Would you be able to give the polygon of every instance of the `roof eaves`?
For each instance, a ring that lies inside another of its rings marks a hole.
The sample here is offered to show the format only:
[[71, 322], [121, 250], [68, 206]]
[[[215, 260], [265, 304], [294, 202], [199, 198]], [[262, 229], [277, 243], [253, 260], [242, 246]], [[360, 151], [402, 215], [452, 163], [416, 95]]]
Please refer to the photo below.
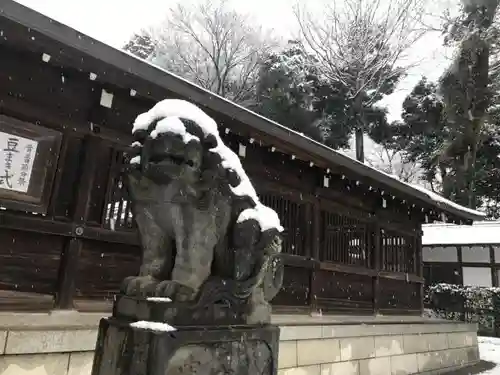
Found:
[[69, 46], [99, 60], [154, 84], [175, 92], [215, 111], [229, 115], [263, 133], [287, 143], [319, 157], [330, 163], [344, 167], [361, 176], [365, 176], [400, 192], [417, 198], [449, 214], [469, 220], [479, 220], [484, 218], [484, 214], [457, 205], [444, 199], [437, 201], [424, 192], [349, 157], [284, 126], [236, 104], [186, 80], [125, 52], [93, 39], [75, 30], [12, 0], [3, 0], [0, 10], [0, 15], [41, 33], [52, 39]]

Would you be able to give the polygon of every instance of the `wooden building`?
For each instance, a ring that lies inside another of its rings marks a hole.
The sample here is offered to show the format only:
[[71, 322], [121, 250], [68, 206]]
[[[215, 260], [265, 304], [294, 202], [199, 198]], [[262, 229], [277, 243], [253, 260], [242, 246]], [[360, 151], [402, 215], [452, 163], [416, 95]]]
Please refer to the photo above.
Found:
[[423, 232], [423, 256], [425, 281], [427, 285], [442, 283], [477, 286], [494, 287], [500, 287], [500, 221], [485, 221], [466, 226], [457, 225], [437, 224], [424, 225]]
[[[134, 118], [165, 97], [186, 99], [201, 107], [219, 123], [224, 141], [239, 154], [264, 203], [278, 211], [285, 228], [284, 246], [286, 269], [283, 289], [273, 302], [278, 311], [355, 312], [359, 314], [421, 314], [423, 278], [421, 248], [422, 222], [438, 220], [467, 224], [481, 218], [481, 214], [456, 205], [430, 193], [403, 183], [136, 58], [92, 39], [10, 0], [3, 0], [0, 5], [0, 136], [4, 151], [0, 169], [0, 297], [2, 310], [42, 310], [75, 308], [81, 311], [105, 311], [123, 278], [137, 273], [139, 254], [138, 239], [119, 173], [124, 147], [131, 143], [131, 129]], [[14, 154], [14, 143], [22, 155]]]

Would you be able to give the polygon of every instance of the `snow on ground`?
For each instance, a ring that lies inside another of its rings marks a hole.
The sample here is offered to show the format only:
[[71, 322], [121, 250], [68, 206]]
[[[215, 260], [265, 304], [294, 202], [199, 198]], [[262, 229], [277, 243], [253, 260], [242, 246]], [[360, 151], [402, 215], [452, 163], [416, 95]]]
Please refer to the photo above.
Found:
[[498, 365], [491, 370], [480, 373], [483, 375], [500, 375], [500, 338], [484, 337], [478, 337], [478, 341], [481, 361], [482, 360], [495, 363]]

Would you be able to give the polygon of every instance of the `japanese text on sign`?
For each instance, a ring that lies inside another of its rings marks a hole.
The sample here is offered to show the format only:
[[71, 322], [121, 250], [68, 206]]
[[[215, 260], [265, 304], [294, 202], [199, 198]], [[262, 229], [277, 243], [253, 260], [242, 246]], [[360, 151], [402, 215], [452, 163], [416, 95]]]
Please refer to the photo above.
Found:
[[32, 173], [34, 159], [35, 159], [38, 142], [33, 140], [3, 132], [0, 132], [0, 150], [1, 154], [0, 161], [0, 188], [20, 192], [27, 193]]

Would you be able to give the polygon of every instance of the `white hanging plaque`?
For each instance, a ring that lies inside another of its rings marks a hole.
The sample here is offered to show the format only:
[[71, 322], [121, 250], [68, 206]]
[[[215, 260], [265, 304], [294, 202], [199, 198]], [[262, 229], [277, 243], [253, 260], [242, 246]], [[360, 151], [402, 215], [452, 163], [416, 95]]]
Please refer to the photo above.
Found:
[[38, 142], [33, 140], [4, 132], [0, 132], [0, 188], [7, 190], [25, 193], [27, 192], [32, 174], [33, 166], [38, 144]]

